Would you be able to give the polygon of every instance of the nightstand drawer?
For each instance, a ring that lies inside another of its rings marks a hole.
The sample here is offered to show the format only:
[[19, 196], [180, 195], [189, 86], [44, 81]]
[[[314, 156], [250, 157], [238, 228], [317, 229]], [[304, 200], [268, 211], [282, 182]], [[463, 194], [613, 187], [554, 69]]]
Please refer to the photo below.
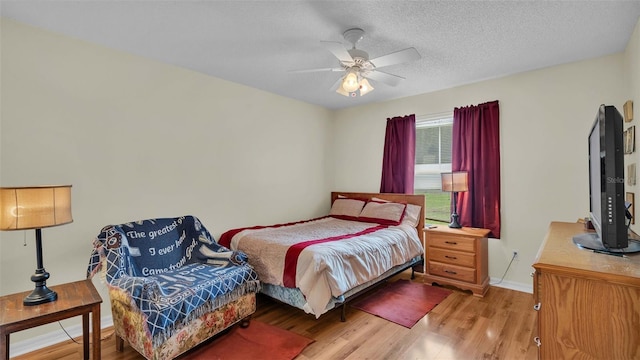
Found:
[[429, 247], [428, 252], [428, 256], [430, 261], [441, 262], [461, 266], [474, 268], [476, 260], [475, 254], [449, 250], [447, 249], [442, 249], [433, 247]]
[[434, 275], [438, 275], [444, 277], [463, 281], [468, 282], [475, 282], [476, 270], [472, 268], [469, 268], [453, 265], [436, 262], [429, 261], [428, 268], [429, 273]]
[[437, 247], [449, 249], [454, 250], [470, 252], [475, 252], [475, 238], [470, 238], [458, 236], [450, 236], [434, 233], [430, 233], [427, 242], [428, 246], [433, 247]]

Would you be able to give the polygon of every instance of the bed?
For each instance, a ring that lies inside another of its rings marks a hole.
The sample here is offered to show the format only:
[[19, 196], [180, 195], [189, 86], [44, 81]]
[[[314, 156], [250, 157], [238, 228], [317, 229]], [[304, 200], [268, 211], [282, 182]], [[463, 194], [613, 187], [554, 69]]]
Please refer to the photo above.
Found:
[[224, 246], [246, 253], [262, 284], [261, 293], [318, 317], [332, 309], [342, 306], [341, 320], [345, 322], [345, 308], [348, 301], [375, 285], [398, 273], [411, 268], [413, 278], [413, 267], [422, 263], [424, 251], [423, 230], [425, 195], [343, 192], [331, 192], [331, 209], [328, 216], [284, 224], [238, 228], [229, 230], [222, 234], [219, 241]]

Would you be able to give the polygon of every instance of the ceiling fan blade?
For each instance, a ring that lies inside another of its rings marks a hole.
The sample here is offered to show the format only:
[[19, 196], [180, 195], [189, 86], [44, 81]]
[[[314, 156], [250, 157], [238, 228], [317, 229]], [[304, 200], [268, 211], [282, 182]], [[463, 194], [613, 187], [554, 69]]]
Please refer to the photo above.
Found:
[[395, 75], [376, 70], [375, 69], [364, 77], [372, 80], [381, 82], [391, 86], [396, 86], [402, 82], [405, 78]]
[[321, 72], [341, 72], [346, 70], [343, 68], [317, 68], [315, 69], [308, 69], [294, 70], [290, 70], [287, 72], [294, 73], [302, 73]]
[[348, 52], [343, 44], [339, 42], [321, 41], [322, 44], [341, 62], [348, 63], [353, 63], [354, 61], [352, 57]]
[[372, 59], [369, 61], [377, 68], [398, 64], [412, 61], [417, 60], [421, 58], [421, 56], [415, 48], [411, 47], [406, 49], [395, 52]]

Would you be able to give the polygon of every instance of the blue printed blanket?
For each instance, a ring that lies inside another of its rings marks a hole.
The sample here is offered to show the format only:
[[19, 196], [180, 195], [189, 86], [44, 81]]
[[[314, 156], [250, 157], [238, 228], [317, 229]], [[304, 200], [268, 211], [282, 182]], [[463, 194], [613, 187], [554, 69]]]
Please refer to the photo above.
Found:
[[131, 295], [132, 300], [146, 317], [149, 330], [154, 341], [160, 342], [171, 336], [172, 330], [176, 324], [196, 318], [228, 302], [230, 294], [240, 295], [261, 290], [258, 276], [247, 262], [247, 257], [244, 253], [231, 250], [217, 243], [196, 217], [185, 217], [152, 219], [104, 227], [95, 240], [88, 269], [88, 277], [94, 276], [104, 263], [107, 285], [124, 290]]

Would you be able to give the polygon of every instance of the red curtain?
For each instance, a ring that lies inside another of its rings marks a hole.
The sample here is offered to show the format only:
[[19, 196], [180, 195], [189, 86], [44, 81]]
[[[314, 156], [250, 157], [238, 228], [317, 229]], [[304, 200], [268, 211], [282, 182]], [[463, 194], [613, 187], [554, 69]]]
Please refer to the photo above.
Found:
[[469, 191], [458, 193], [457, 200], [457, 207], [461, 225], [490, 229], [492, 238], [500, 238], [500, 154], [499, 131], [499, 107], [498, 100], [482, 104], [454, 109], [452, 160], [452, 171], [468, 170]]
[[381, 182], [380, 193], [400, 193], [413, 194], [414, 190], [415, 143], [416, 134], [415, 123], [415, 114], [387, 119]]

